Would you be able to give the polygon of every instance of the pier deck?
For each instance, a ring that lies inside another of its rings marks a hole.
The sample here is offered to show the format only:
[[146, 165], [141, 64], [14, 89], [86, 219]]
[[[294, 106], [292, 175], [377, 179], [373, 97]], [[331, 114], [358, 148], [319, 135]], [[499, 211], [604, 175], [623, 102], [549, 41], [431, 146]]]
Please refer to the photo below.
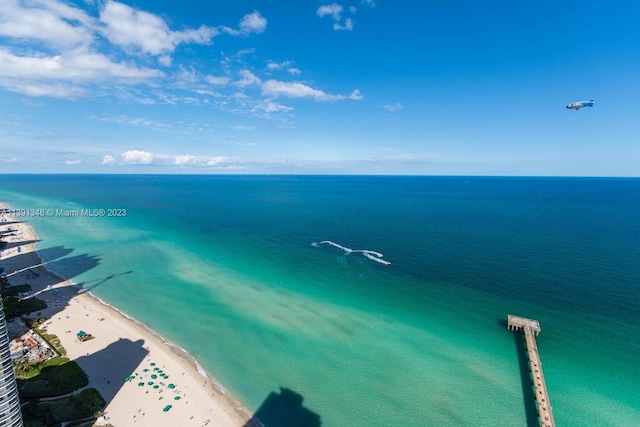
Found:
[[531, 375], [534, 388], [539, 419], [542, 427], [555, 427], [549, 396], [544, 378], [543, 372], [535, 338], [541, 330], [540, 326], [538, 321], [512, 315], [508, 315], [508, 329], [518, 331], [523, 328], [525, 339]]

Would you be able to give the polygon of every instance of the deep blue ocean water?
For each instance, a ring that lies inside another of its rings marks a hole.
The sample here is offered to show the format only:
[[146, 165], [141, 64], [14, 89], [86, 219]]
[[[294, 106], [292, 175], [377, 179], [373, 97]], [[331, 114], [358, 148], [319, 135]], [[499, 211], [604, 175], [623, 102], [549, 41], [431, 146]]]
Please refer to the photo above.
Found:
[[126, 209], [126, 217], [68, 217], [53, 215], [26, 218], [42, 240], [37, 246], [51, 269], [68, 277], [190, 352], [211, 375], [254, 412], [270, 393], [286, 387], [302, 395], [304, 407], [318, 415], [323, 426], [532, 425], [532, 408], [521, 370], [520, 342], [504, 325], [508, 313], [539, 319], [543, 330], [537, 340], [557, 425], [638, 425], [640, 411], [640, 179], [588, 178], [286, 176], [204, 176], [4, 175], [0, 177], [0, 200], [18, 208], [57, 209]]

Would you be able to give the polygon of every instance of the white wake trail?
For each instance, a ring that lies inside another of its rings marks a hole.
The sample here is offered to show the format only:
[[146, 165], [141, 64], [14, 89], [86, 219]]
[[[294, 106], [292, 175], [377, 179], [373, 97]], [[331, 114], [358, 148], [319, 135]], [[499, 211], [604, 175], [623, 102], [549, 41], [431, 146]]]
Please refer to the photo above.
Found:
[[[373, 261], [380, 263], [384, 265], [390, 265], [391, 263], [383, 259], [383, 254], [375, 251], [369, 250], [359, 249], [355, 250], [341, 245], [331, 241], [322, 241], [318, 244], [325, 244], [333, 246], [342, 250], [348, 255], [349, 254], [358, 252], [363, 254], [367, 258]], [[315, 242], [311, 245], [318, 246]]]

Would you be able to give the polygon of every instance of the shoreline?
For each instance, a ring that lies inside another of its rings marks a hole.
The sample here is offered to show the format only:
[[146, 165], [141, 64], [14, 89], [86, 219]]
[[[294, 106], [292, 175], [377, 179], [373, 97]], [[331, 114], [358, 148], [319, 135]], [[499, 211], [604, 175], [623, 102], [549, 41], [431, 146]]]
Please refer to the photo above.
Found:
[[[67, 352], [66, 357], [79, 363], [89, 378], [88, 388], [96, 388], [108, 402], [103, 410], [105, 417], [95, 425], [111, 423], [116, 426], [129, 425], [132, 421], [137, 425], [200, 425], [209, 419], [211, 425], [224, 427], [243, 426], [252, 418], [251, 413], [212, 376], [203, 369], [196, 359], [183, 348], [176, 345], [134, 318], [54, 272], [48, 270], [35, 245], [39, 239], [33, 228], [27, 223], [5, 215], [0, 215], [0, 231], [14, 230], [15, 236], [4, 236], [3, 240], [8, 243], [7, 248], [0, 252], [0, 264], [11, 285], [27, 283], [32, 287], [29, 297], [37, 297], [46, 301], [48, 307], [41, 312], [47, 319], [44, 325], [49, 333], [56, 334]], [[175, 389], [168, 390], [165, 384], [156, 381], [155, 389], [139, 385], [151, 375], [144, 372], [156, 364], [172, 375], [169, 381], [176, 381]], [[75, 340], [76, 330], [86, 330], [96, 338], [82, 343]], [[164, 400], [163, 390], [175, 395], [171, 401]], [[164, 412], [156, 408], [171, 404], [171, 410]], [[6, 203], [0, 202], [0, 209], [11, 209]], [[128, 381], [122, 380], [130, 375], [137, 378]], [[159, 399], [149, 398], [157, 393]]]

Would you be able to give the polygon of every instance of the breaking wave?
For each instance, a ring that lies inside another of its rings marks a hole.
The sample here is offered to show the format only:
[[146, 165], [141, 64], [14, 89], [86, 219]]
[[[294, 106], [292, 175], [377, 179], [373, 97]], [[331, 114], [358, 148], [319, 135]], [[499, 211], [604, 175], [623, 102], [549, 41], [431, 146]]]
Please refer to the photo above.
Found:
[[367, 258], [373, 261], [386, 265], [390, 265], [391, 263], [383, 259], [383, 254], [375, 251], [358, 249], [353, 249], [343, 246], [331, 241], [321, 241], [319, 244], [315, 242], [311, 244], [316, 247], [319, 247], [319, 245], [325, 244], [333, 246], [342, 250], [348, 255], [352, 253], [361, 253]]

